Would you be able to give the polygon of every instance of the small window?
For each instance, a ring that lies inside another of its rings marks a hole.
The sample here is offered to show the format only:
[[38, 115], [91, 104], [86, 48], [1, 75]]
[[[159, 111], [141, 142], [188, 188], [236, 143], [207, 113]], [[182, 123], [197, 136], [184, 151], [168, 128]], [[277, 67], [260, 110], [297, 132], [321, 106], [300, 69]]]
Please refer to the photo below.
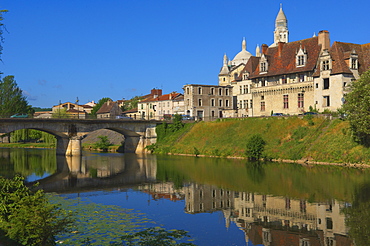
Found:
[[222, 95], [222, 88], [219, 88], [219, 95]]
[[222, 107], [222, 99], [220, 99], [219, 102], [219, 106]]
[[330, 97], [328, 96], [323, 96], [323, 106], [325, 107], [329, 107], [330, 105]]
[[297, 66], [304, 66], [305, 65], [305, 61], [304, 57], [305, 59], [304, 55], [299, 55], [297, 58]]
[[302, 93], [298, 93], [298, 108], [303, 108], [304, 106], [304, 94]]
[[235, 81], [238, 77], [238, 74], [236, 73], [234, 73], [234, 79]]
[[202, 106], [202, 99], [198, 99], [198, 106]]
[[323, 81], [323, 89], [329, 89], [329, 78], [324, 78]]
[[326, 218], [326, 223], [327, 229], [333, 229], [333, 223], [332, 218]]
[[355, 69], [354, 70], [358, 69], [358, 60], [356, 58], [352, 58], [351, 61], [351, 69]]
[[229, 100], [225, 100], [225, 106], [228, 107], [229, 107]]
[[243, 90], [241, 89], [244, 87], [240, 86], [239, 88], [240, 90], [240, 94], [243, 94]]
[[211, 106], [214, 107], [215, 105], [215, 99], [211, 99]]
[[214, 88], [211, 88], [211, 93], [209, 94], [214, 95]]
[[202, 88], [200, 86], [198, 89], [198, 94], [201, 95], [202, 93]]
[[263, 102], [265, 101], [261, 102], [261, 109], [259, 110], [264, 111], [265, 111], [265, 102]]
[[188, 86], [186, 92], [187, 90], [187, 94], [190, 94]]
[[225, 89], [225, 95], [228, 96], [229, 94], [229, 89]]
[[288, 95], [283, 95], [283, 107], [284, 109], [288, 109], [289, 108], [289, 104]]
[[261, 98], [261, 100], [264, 100], [264, 95], [262, 95]]

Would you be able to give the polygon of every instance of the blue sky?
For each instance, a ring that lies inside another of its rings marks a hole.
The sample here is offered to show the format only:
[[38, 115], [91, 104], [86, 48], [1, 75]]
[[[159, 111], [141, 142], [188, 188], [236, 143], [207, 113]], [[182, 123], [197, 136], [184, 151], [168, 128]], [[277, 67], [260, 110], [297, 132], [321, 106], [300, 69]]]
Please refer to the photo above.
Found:
[[0, 0], [0, 9], [10, 10], [3, 16], [7, 31], [4, 35], [2, 62], [0, 68], [4, 75], [14, 75], [19, 87], [23, 90], [30, 104], [37, 107], [51, 107], [61, 102], [75, 102], [77, 97], [82, 104], [105, 97], [109, 97], [115, 100], [148, 94], [152, 88], [162, 88], [164, 93], [181, 92], [184, 84], [218, 84], [218, 71], [222, 65], [224, 52], [232, 59], [241, 49], [242, 38], [246, 38], [248, 51], [254, 55], [257, 44], [271, 44], [273, 40], [274, 22], [281, 3], [288, 20], [289, 40], [293, 41], [308, 38], [322, 30], [329, 30], [331, 41], [339, 41], [363, 44], [370, 42], [370, 22], [367, 13], [370, 8], [370, 0], [347, 1], [291, 0], [267, 0], [263, 1], [237, 0], [84, 0]]

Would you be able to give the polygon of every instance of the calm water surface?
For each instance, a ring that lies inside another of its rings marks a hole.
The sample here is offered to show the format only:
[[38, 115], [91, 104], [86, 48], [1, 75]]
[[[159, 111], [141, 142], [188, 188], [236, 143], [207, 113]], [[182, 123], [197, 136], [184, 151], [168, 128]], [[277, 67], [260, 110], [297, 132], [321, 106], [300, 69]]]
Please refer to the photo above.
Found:
[[147, 219], [143, 226], [160, 226], [167, 229], [182, 229], [188, 231], [196, 245], [292, 245], [307, 246], [320, 245], [331, 246], [354, 245], [369, 245], [370, 225], [368, 214], [370, 210], [370, 170], [364, 170], [324, 166], [303, 166], [290, 164], [268, 163], [258, 165], [242, 160], [232, 160], [213, 158], [204, 158], [106, 153], [93, 153], [85, 152], [82, 157], [57, 157], [54, 150], [18, 149], [0, 149], [0, 174], [9, 178], [19, 173], [30, 181], [39, 180], [40, 187], [49, 192], [56, 192], [69, 199], [79, 198], [90, 203], [113, 205], [140, 213]]

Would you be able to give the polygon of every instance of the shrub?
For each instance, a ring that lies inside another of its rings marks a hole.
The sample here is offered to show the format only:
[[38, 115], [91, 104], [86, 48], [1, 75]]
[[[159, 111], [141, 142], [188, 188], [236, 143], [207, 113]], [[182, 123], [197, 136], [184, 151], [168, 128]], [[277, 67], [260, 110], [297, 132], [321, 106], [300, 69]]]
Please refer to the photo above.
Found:
[[260, 134], [255, 134], [251, 136], [247, 142], [246, 156], [247, 156], [249, 160], [255, 161], [260, 159], [262, 156], [266, 143], [265, 141]]
[[97, 137], [101, 140], [99, 141], [94, 144], [94, 148], [98, 149], [102, 149], [101, 150], [106, 152], [107, 151], [108, 151], [109, 146], [113, 145], [109, 142], [109, 141], [107, 136], [99, 136]]
[[67, 212], [59, 207], [58, 205], [50, 204], [43, 191], [41, 190], [33, 191], [24, 185], [22, 177], [18, 176], [12, 179], [7, 179], [0, 177], [0, 230], [9, 238], [22, 245], [27, 245], [31, 246], [36, 245], [54, 245], [55, 243], [54, 236], [60, 233], [71, 231], [70, 230], [73, 223], [72, 214]]

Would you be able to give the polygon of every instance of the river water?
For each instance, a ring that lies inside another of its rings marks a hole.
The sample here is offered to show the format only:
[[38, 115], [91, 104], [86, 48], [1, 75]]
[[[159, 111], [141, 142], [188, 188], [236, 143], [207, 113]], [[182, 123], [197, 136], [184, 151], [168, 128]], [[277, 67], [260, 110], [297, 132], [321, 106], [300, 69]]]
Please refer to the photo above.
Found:
[[[93, 245], [103, 245], [97, 238], [117, 236], [117, 226], [109, 224], [111, 220], [115, 220], [123, 214], [133, 213], [140, 228], [156, 226], [168, 229], [180, 229], [188, 231], [193, 243], [199, 245], [291, 245], [308, 246], [319, 245], [332, 246], [357, 245], [369, 245], [370, 179], [370, 170], [328, 166], [303, 166], [296, 164], [272, 163], [250, 163], [245, 160], [175, 156], [166, 156], [84, 152], [83, 157], [63, 157], [55, 155], [55, 150], [43, 149], [0, 149], [0, 175], [8, 178], [20, 173], [30, 182], [38, 180], [41, 188], [50, 193], [56, 193], [65, 200], [73, 201], [75, 207], [79, 207], [81, 211], [92, 211], [104, 217], [105, 229], [82, 229], [90, 234], [80, 234], [80, 238], [89, 237]], [[64, 235], [59, 238], [61, 245], [81, 245], [77, 239], [72, 241], [73, 236]]]

